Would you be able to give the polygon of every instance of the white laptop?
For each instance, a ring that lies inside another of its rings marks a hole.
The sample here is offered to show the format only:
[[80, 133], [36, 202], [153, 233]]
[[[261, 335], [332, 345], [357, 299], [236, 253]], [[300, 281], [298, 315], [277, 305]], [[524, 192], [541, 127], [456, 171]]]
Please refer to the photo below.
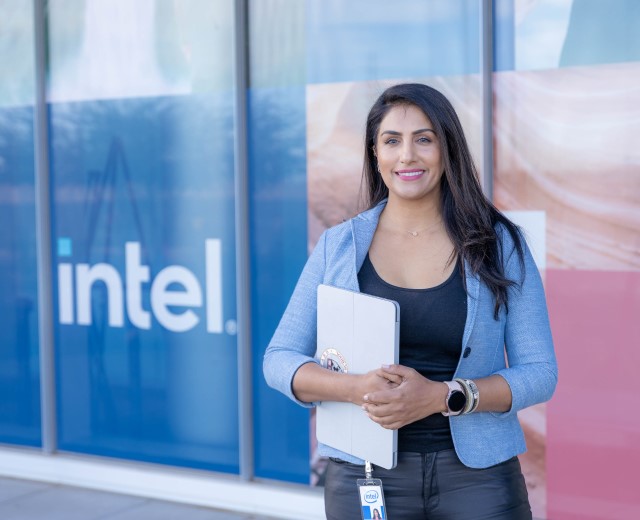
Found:
[[[386, 364], [398, 363], [399, 349], [399, 306], [395, 301], [325, 285], [319, 285], [317, 296], [317, 346], [316, 357], [324, 368], [354, 374], [362, 374]], [[395, 468], [397, 448], [397, 431], [385, 429], [371, 420], [359, 406], [349, 403], [326, 401], [317, 406], [316, 433], [319, 442], [387, 469]]]

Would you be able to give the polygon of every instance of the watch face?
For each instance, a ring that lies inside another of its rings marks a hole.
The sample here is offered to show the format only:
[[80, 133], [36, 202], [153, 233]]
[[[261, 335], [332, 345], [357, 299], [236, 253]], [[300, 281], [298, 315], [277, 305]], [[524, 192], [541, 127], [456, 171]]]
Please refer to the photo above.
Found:
[[451, 393], [448, 402], [448, 407], [451, 412], [457, 412], [461, 411], [464, 407], [466, 403], [466, 398], [464, 393], [460, 391], [455, 391]]

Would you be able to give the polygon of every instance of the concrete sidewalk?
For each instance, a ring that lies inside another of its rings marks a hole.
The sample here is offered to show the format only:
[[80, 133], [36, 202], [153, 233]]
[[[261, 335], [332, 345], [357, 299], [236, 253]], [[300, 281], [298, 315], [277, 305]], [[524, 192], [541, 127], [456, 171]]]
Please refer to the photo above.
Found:
[[0, 477], [0, 519], [5, 520], [279, 520], [273, 517], [258, 516], [193, 506], [112, 493], [38, 482]]

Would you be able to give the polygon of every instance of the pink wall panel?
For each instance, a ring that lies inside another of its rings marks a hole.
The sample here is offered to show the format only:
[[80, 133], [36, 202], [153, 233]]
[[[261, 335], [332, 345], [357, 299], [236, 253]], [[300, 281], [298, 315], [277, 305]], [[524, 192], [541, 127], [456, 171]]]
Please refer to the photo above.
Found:
[[548, 270], [546, 274], [546, 285], [551, 322], [559, 365], [559, 384], [555, 395], [547, 407], [547, 496], [548, 518], [553, 520], [640, 519], [640, 496], [638, 471], [640, 463], [640, 272], [567, 270]]

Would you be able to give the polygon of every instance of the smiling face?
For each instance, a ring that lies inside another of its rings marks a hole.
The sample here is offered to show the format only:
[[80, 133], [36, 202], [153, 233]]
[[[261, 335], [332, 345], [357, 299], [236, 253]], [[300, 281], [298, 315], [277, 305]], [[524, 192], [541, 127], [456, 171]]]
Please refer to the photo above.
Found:
[[440, 191], [440, 183], [444, 168], [441, 157], [440, 143], [429, 119], [422, 110], [414, 105], [399, 105], [391, 108], [381, 122], [376, 140], [375, 153], [382, 178], [389, 191], [389, 202], [404, 201], [417, 201], [439, 203]]

